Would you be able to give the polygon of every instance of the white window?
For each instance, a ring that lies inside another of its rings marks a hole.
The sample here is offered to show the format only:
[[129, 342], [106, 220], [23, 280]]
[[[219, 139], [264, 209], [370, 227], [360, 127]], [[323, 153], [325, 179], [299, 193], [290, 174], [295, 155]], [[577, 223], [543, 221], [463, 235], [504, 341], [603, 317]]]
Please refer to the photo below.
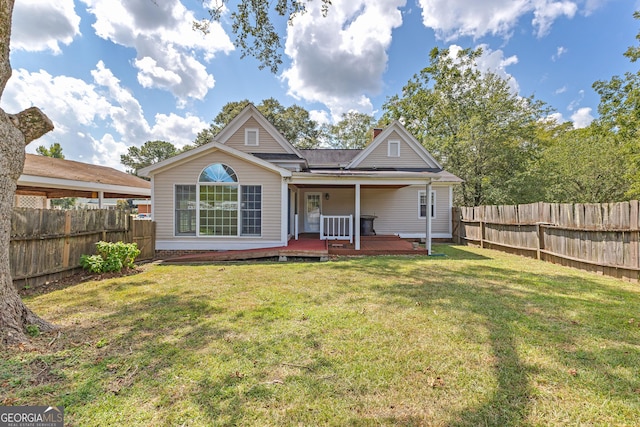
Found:
[[248, 128], [246, 129], [245, 130], [245, 145], [248, 146], [258, 146], [259, 144], [259, 133], [258, 129], [254, 128]]
[[[427, 209], [426, 199], [425, 197], [426, 191], [419, 191], [419, 218], [425, 218]], [[436, 193], [432, 189], [431, 194], [431, 218], [436, 218]]]
[[388, 141], [388, 157], [400, 157], [400, 141], [395, 141], [392, 140]]

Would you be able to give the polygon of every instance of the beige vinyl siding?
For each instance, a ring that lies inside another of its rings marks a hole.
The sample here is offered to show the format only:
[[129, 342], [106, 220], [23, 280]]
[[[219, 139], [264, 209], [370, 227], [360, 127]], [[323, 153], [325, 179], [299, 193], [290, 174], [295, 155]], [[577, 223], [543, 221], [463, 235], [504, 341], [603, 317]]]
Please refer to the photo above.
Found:
[[[369, 168], [378, 167], [376, 168], [393, 167], [416, 168], [430, 167], [401, 137], [398, 133], [394, 131], [388, 137], [381, 141], [378, 145], [357, 167], [362, 168]], [[388, 157], [388, 141], [400, 141], [400, 157]]]
[[[219, 151], [215, 151], [154, 176], [154, 219], [157, 224], [157, 240], [200, 240], [211, 239], [219, 242], [227, 240], [236, 241], [240, 239], [259, 240], [280, 240], [281, 236], [281, 176], [275, 172], [270, 171]], [[237, 175], [239, 185], [262, 185], [262, 237], [207, 237], [184, 236], [174, 237], [174, 185], [196, 185], [203, 168], [214, 163], [223, 163], [233, 168]]]
[[[426, 229], [426, 218], [419, 218], [419, 191], [426, 191], [426, 186], [411, 186], [398, 189], [390, 188], [363, 188], [361, 192], [361, 214], [378, 216], [374, 221], [374, 228], [377, 234], [424, 234]], [[432, 221], [432, 234], [449, 234], [450, 213], [449, 188], [445, 186], [439, 187], [433, 186], [432, 190], [436, 191], [436, 216]]]
[[[225, 145], [247, 153], [288, 153], [253, 117], [251, 117], [226, 141]], [[245, 129], [249, 129], [258, 129], [258, 146], [249, 146], [245, 145]]]

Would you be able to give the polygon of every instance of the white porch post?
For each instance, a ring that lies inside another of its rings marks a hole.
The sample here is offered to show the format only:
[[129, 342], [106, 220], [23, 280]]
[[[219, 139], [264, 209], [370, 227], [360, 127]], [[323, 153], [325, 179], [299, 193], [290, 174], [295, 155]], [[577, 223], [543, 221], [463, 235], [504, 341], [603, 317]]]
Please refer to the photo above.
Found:
[[103, 191], [99, 191], [98, 194], [98, 208], [101, 209], [103, 208], [104, 197], [104, 193]]
[[431, 196], [431, 192], [432, 188], [431, 181], [429, 181], [426, 186], [426, 230], [425, 247], [428, 253], [431, 254], [431, 225], [432, 227], [431, 221], [432, 217], [431, 213], [432, 209], [431, 203], [432, 199]]
[[288, 206], [288, 184], [285, 178], [282, 179], [281, 192], [281, 241], [283, 246], [288, 246], [288, 221], [289, 217]]
[[360, 184], [355, 184], [355, 222], [354, 220], [355, 226], [355, 250], [360, 250], [360, 226], [361, 192], [361, 188]]

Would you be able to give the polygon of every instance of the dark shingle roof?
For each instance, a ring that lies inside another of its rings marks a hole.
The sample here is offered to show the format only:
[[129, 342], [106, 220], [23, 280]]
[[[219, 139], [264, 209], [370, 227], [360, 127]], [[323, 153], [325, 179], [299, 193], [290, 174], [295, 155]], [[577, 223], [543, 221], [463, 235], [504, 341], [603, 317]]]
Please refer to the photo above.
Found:
[[363, 150], [357, 149], [304, 149], [299, 150], [306, 159], [310, 168], [317, 167], [333, 167], [337, 168], [342, 165], [346, 165]]

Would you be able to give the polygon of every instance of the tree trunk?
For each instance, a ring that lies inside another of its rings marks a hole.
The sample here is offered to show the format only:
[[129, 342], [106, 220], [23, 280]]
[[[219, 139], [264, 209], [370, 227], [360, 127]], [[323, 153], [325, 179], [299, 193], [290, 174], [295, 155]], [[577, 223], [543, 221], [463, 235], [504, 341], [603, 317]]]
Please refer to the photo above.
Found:
[[26, 341], [25, 326], [32, 324], [38, 326], [41, 332], [53, 329], [52, 325], [36, 316], [21, 300], [11, 278], [9, 250], [12, 212], [17, 181], [23, 169], [25, 156], [25, 138], [16, 125], [15, 116], [10, 116], [0, 109], [0, 332], [3, 344], [11, 344]]
[[[17, 181], [22, 172], [25, 159], [25, 145], [53, 129], [53, 124], [39, 109], [32, 107], [16, 115], [8, 115], [0, 108], [0, 345], [12, 344], [27, 341], [25, 331], [26, 325], [35, 325], [42, 331], [53, 330], [54, 326], [35, 315], [22, 301], [13, 283], [10, 272], [10, 260], [9, 253], [12, 212]], [[11, 69], [9, 61], [9, 53], [11, 22], [14, 0], [0, 0], [0, 97], [11, 74]]]

